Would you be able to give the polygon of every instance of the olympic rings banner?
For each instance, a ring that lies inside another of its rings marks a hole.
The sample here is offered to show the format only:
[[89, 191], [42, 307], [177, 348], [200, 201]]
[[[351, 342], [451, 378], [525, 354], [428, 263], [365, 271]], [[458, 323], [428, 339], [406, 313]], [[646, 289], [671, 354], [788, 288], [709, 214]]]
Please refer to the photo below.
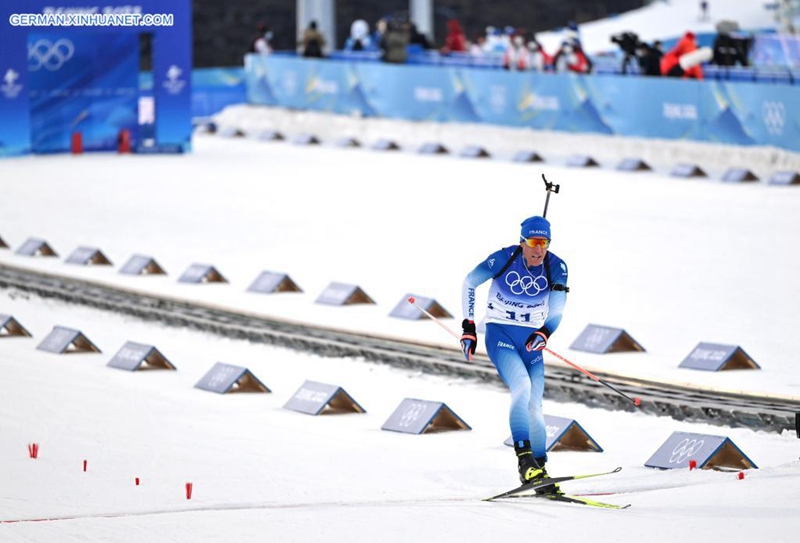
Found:
[[[191, 149], [191, 86], [192, 56], [190, 0], [135, 0], [131, 2], [105, 0], [101, 3], [79, 0], [27, 0], [23, 2], [0, 2], [0, 156], [69, 151], [73, 133], [81, 133], [84, 150], [116, 150], [121, 131], [127, 130], [134, 149], [146, 141], [150, 152], [181, 152]], [[140, 87], [140, 52], [142, 36], [150, 37], [153, 86], [145, 92]]]
[[248, 101], [254, 104], [273, 105], [359, 115], [447, 122], [480, 122], [517, 127], [665, 139], [686, 139], [724, 144], [773, 146], [800, 152], [800, 100], [796, 100], [797, 88], [790, 85], [738, 82], [698, 81], [630, 76], [520, 73], [486, 69], [387, 64], [333, 60], [314, 60], [282, 55], [263, 56], [247, 55], [245, 65]]

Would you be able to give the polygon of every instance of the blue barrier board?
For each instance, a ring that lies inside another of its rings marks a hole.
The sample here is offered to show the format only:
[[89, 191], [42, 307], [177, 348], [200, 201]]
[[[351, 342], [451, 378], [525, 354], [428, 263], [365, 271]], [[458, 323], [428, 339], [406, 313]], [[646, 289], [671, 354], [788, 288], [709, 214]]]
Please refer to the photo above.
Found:
[[223, 363], [216, 363], [195, 385], [196, 388], [221, 394], [236, 391], [261, 392], [272, 392], [246, 368]]
[[390, 312], [389, 316], [399, 318], [413, 320], [418, 320], [427, 318], [427, 316], [419, 309], [409, 302], [409, 299], [413, 298], [416, 305], [424, 309], [437, 318], [452, 318], [452, 315], [446, 310], [434, 299], [410, 294], [406, 294]]
[[123, 346], [108, 363], [107, 366], [114, 368], [130, 371], [136, 371], [144, 364], [149, 368], [157, 368], [175, 370], [175, 366], [166, 359], [154, 346], [128, 341]]
[[152, 257], [143, 255], [133, 255], [120, 270], [118, 273], [130, 275], [161, 275], [166, 274], [164, 270]]
[[78, 330], [68, 328], [60, 326], [54, 326], [52, 330], [42, 341], [36, 349], [59, 354], [69, 352], [101, 352], [98, 348], [86, 338], [84, 334]]
[[330, 305], [374, 304], [375, 303], [360, 287], [356, 285], [333, 282], [318, 296], [314, 303]]
[[626, 158], [619, 163], [616, 168], [619, 171], [650, 171], [651, 167], [646, 163], [642, 160], [638, 158]]
[[212, 265], [202, 264], [193, 264], [188, 268], [178, 280], [178, 282], [185, 283], [195, 284], [217, 282], [227, 283], [227, 281]]
[[570, 345], [570, 349], [600, 354], [604, 354], [612, 352], [637, 351], [644, 351], [644, 348], [639, 344], [623, 329], [590, 324], [584, 330], [574, 342]]
[[[567, 418], [552, 416], [545, 414], [546, 436], [546, 452], [563, 450], [568, 451], [590, 451], [603, 452], [602, 447], [585, 430], [576, 420]], [[514, 446], [513, 437], [510, 437], [503, 443], [508, 446]]]
[[769, 180], [769, 184], [774, 185], [785, 185], [800, 184], [800, 173], [792, 171], [780, 171], [773, 175]]
[[740, 346], [734, 345], [726, 345], [710, 343], [699, 343], [694, 349], [681, 363], [678, 367], [689, 369], [712, 371], [739, 369], [760, 369], [760, 367]]
[[36, 238], [29, 238], [24, 244], [15, 251], [15, 253], [24, 256], [58, 256], [45, 240]]
[[110, 261], [98, 248], [82, 246], [74, 250], [65, 261], [67, 263], [81, 265], [111, 265]]
[[644, 465], [648, 467], [667, 469], [686, 468], [693, 459], [699, 469], [721, 468], [740, 469], [758, 468], [728, 437], [684, 432], [674, 432], [656, 451]]
[[303, 292], [286, 273], [282, 273], [267, 271], [263, 271], [247, 289], [249, 292], [262, 293], [289, 292]]
[[13, 337], [15, 336], [30, 337], [31, 335], [13, 316], [5, 314], [0, 314], [0, 337]]
[[427, 432], [434, 432], [444, 430], [471, 430], [471, 428], [444, 403], [424, 400], [405, 398], [380, 429], [385, 430], [418, 435]]
[[328, 408], [328, 412], [348, 412], [365, 413], [366, 411], [340, 386], [327, 384], [311, 381], [305, 381], [301, 386], [283, 407], [287, 409], [307, 414], [318, 415]]
[[725, 182], [734, 183], [743, 182], [758, 181], [758, 177], [749, 170], [745, 168], [729, 168], [723, 175], [721, 179]]

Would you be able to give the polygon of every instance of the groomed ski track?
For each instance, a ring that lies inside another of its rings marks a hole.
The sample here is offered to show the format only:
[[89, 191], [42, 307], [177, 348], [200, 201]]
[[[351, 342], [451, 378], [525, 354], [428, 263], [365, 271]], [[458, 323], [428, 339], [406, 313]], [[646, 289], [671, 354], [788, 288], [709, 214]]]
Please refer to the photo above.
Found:
[[[187, 327], [222, 336], [275, 345], [328, 357], [361, 357], [368, 361], [441, 374], [477, 379], [495, 386], [503, 386], [488, 358], [479, 355], [471, 364], [464, 361], [458, 350], [345, 331], [264, 317], [222, 308], [108, 286], [68, 277], [0, 264], [0, 287], [29, 293], [38, 296], [115, 312], [178, 327]], [[599, 372], [594, 373], [627, 394], [641, 399], [641, 406], [637, 407], [589, 378], [546, 357], [548, 364], [545, 397], [550, 400], [581, 403], [589, 406], [633, 412], [639, 410], [652, 414], [728, 427], [741, 427], [777, 432], [794, 428], [794, 414], [798, 409], [798, 403], [790, 399], [704, 390], [676, 384], [659, 383], [631, 377]]]

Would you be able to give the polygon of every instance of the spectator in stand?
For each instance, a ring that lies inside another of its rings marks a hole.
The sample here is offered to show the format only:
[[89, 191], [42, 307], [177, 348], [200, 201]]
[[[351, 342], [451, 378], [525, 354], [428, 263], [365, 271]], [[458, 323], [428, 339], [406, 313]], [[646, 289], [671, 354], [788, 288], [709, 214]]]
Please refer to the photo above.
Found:
[[344, 47], [344, 51], [367, 51], [375, 49], [373, 48], [369, 32], [369, 26], [367, 22], [359, 19], [354, 21], [351, 25], [350, 37], [346, 41]]
[[661, 76], [661, 60], [663, 56], [662, 44], [659, 40], [655, 40], [651, 46], [644, 42], [640, 42], [637, 54], [640, 67], [641, 75], [648, 76]]
[[304, 33], [299, 45], [302, 45], [303, 51], [302, 53], [303, 57], [314, 58], [323, 58], [323, 51], [326, 42], [323, 34], [318, 31], [316, 21], [311, 21]]
[[387, 28], [383, 36], [380, 44], [381, 58], [384, 62], [400, 64], [407, 62], [407, 46], [409, 42], [408, 28], [405, 21], [393, 16], [387, 23]]
[[424, 50], [431, 49], [431, 45], [426, 35], [419, 32], [417, 27], [415, 23], [409, 22], [408, 26], [409, 30], [409, 45], [414, 45], [418, 46]]
[[485, 47], [486, 37], [476, 32], [474, 35], [474, 39], [468, 43], [468, 51], [471, 56], [476, 57], [480, 57], [484, 56], [485, 52]]
[[580, 35], [580, 31], [578, 25], [573, 21], [569, 21], [566, 28], [564, 30], [564, 40], [568, 42], [573, 45], [577, 45], [578, 47], [582, 49], [582, 44]]
[[505, 47], [502, 41], [501, 31], [492, 26], [488, 26], [486, 29], [486, 39], [484, 43], [484, 52], [491, 54], [492, 53], [502, 53], [505, 51]]
[[553, 62], [553, 58], [545, 52], [543, 48], [534, 35], [527, 45], [527, 48], [529, 52], [529, 59], [528, 64], [531, 70], [542, 72], [550, 70]]
[[553, 67], [556, 72], [567, 71], [582, 74], [590, 74], [593, 68], [592, 62], [584, 52], [578, 41], [564, 41], [553, 59]]
[[517, 34], [516, 28], [509, 26], [504, 27], [502, 34], [501, 32], [500, 40], [502, 44], [504, 53], [512, 44], [513, 37]]
[[272, 52], [272, 48], [270, 42], [274, 34], [269, 29], [265, 23], [259, 23], [257, 26], [257, 33], [251, 41], [248, 51], [250, 53], [258, 53], [264, 55], [268, 55]]
[[503, 67], [507, 70], [512, 70], [524, 71], [529, 69], [529, 52], [526, 46], [524, 36], [520, 34], [516, 34], [512, 39], [510, 44], [504, 53], [503, 60]]
[[467, 50], [466, 39], [460, 24], [456, 19], [450, 19], [448, 22], [448, 33], [445, 39], [445, 43], [440, 52], [443, 54], [449, 54], [453, 52], [466, 52]]
[[698, 48], [694, 32], [688, 31], [678, 42], [675, 47], [664, 55], [661, 60], [661, 72], [664, 76], [700, 79], [703, 79], [703, 73], [699, 62], [685, 68], [681, 64], [681, 57], [697, 50]]
[[376, 22], [375, 31], [372, 36], [372, 42], [375, 46], [379, 47], [387, 30], [388, 26], [387, 22], [389, 17], [383, 17]]

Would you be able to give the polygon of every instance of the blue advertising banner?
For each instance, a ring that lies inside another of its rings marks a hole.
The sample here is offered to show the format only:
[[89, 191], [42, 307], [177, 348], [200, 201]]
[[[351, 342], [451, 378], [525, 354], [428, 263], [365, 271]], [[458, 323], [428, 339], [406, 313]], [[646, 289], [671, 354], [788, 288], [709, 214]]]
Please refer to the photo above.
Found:
[[[125, 131], [134, 149], [140, 145], [140, 126], [153, 126], [147, 136], [153, 150], [188, 151], [191, 141], [191, 88], [188, 82], [191, 71], [191, 0], [138, 0], [134, 3], [106, 0], [102, 4], [75, 0], [26, 0], [26, 2], [0, 2], [0, 121], [0, 156], [13, 156], [35, 152], [69, 151], [72, 132], [80, 132], [84, 150], [116, 150], [121, 133]], [[138, 84], [140, 68], [140, 40], [144, 34], [151, 36], [155, 84], [144, 108]]]
[[589, 83], [592, 103], [596, 104], [599, 112], [612, 133], [629, 136], [671, 139], [702, 139], [700, 96], [702, 83], [695, 81], [685, 81], [668, 78], [627, 78], [610, 75], [600, 75], [586, 79]]
[[517, 74], [509, 72], [497, 72], [490, 70], [463, 70], [461, 73], [466, 95], [472, 104], [476, 115], [481, 120], [488, 123], [513, 126], [528, 126], [531, 112], [530, 104], [538, 98], [532, 94], [532, 81], [534, 76], [522, 78]]
[[708, 85], [708, 90], [718, 102], [724, 103], [731, 116], [736, 118], [744, 137], [756, 144], [776, 146], [800, 151], [800, 103], [797, 99], [798, 91], [792, 86], [774, 85], [751, 83], [727, 83], [713, 82]]
[[191, 74], [192, 89], [191, 96], [191, 118], [211, 116], [231, 104], [247, 103], [246, 87], [243, 68], [216, 68], [194, 69]]
[[699, 81], [631, 76], [559, 74], [494, 70], [469, 67], [402, 65], [336, 60], [313, 61], [290, 56], [268, 56], [248, 55], [244, 64], [248, 100], [252, 103], [404, 119], [449, 122], [476, 122], [578, 133], [592, 133], [664, 139], [683, 139], [739, 145], [769, 145], [800, 152], [800, 102], [794, 99], [796, 92], [792, 86], [743, 82]]
[[59, 31], [46, 33], [32, 32], [28, 34], [28, 58], [32, 151], [36, 153], [65, 152], [70, 150], [72, 132], [81, 132], [84, 150], [116, 150], [119, 131], [126, 128], [135, 136], [138, 125], [137, 107], [138, 100], [139, 40], [136, 34], [91, 34]]
[[383, 117], [401, 118], [428, 121], [479, 121], [467, 99], [464, 86], [459, 77], [456, 69], [433, 66], [412, 66], [378, 65], [371, 63], [354, 63], [361, 88], [369, 104]]

